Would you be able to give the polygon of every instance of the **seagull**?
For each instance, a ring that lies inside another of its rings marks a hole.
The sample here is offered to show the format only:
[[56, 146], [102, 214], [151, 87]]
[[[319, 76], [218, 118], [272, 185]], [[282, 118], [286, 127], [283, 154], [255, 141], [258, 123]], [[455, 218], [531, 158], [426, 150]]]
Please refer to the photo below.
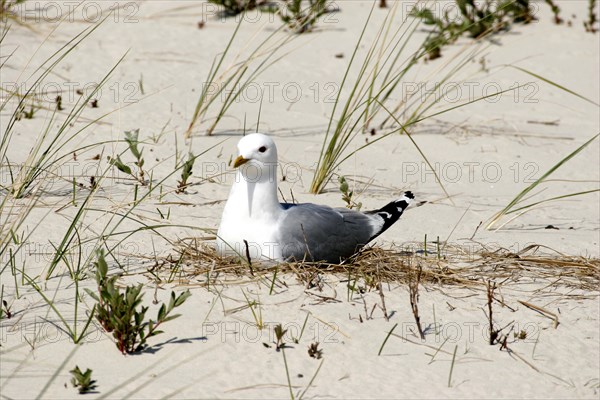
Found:
[[333, 208], [328, 206], [309, 203], [294, 204], [290, 203], [280, 203], [277, 196], [277, 149], [275, 143], [269, 136], [258, 132], [244, 136], [238, 143], [239, 156], [235, 160], [233, 165], [237, 170], [234, 182], [224, 209], [216, 240], [216, 251], [223, 256], [248, 257], [252, 260], [324, 262], [332, 264], [338, 264], [350, 257], [396, 222], [415, 197], [410, 191], [404, 192], [400, 198], [377, 210], [362, 212], [345, 208]]

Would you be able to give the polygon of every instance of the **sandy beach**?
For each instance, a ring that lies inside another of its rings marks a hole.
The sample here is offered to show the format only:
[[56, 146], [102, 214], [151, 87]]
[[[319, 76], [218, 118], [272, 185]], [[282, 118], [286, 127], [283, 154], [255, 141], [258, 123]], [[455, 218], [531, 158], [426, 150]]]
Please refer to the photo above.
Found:
[[[1, 81], [0, 274], [4, 306], [0, 326], [0, 398], [5, 399], [135, 398], [139, 399], [424, 398], [598, 398], [600, 390], [600, 309], [598, 286], [600, 263], [600, 148], [598, 136], [527, 194], [520, 206], [540, 203], [504, 216], [486, 230], [496, 214], [554, 166], [600, 132], [600, 34], [584, 31], [588, 1], [559, 1], [563, 23], [555, 25], [550, 7], [540, 1], [531, 4], [537, 20], [476, 41], [465, 35], [442, 49], [442, 58], [418, 62], [410, 68], [385, 103], [390, 109], [413, 110], [436, 99], [424, 118], [404, 132], [379, 125], [388, 115], [381, 109], [366, 130], [356, 129], [333, 176], [318, 195], [310, 192], [332, 113], [339, 114], [359, 75], [360, 63], [386, 26], [388, 40], [407, 27], [413, 2], [390, 3], [386, 10], [359, 0], [333, 3], [311, 32], [296, 35], [281, 27], [279, 16], [256, 10], [226, 18], [215, 4], [191, 1], [87, 2], [22, 2], [3, 24]], [[375, 210], [410, 189], [416, 200], [395, 225], [370, 244], [375, 250], [357, 267], [248, 266], [247, 261], [221, 261], [210, 251], [233, 180], [236, 146], [244, 131], [268, 133], [276, 143], [279, 151], [278, 185], [281, 201], [345, 206], [337, 177], [344, 176], [362, 210]], [[172, 312], [181, 316], [164, 323], [142, 352], [123, 355], [95, 317], [84, 327], [97, 302], [85, 290], [97, 291], [94, 268], [98, 249], [104, 248], [110, 275], [118, 274], [117, 287], [142, 283], [147, 318], [155, 319], [161, 303], [189, 288], [191, 296]], [[249, 67], [241, 82], [252, 78], [218, 120], [220, 107], [229, 101], [233, 85], [218, 93], [220, 83], [207, 79], [238, 28], [218, 75], [225, 80], [242, 64]], [[72, 386], [69, 370], [90, 368], [97, 387], [84, 397]], [[420, 338], [411, 302], [410, 282], [419, 267], [424, 275], [418, 286], [418, 309], [425, 339]], [[422, 25], [412, 31], [402, 58], [418, 51], [430, 28]], [[217, 94], [206, 114], [189, 128], [203, 90]], [[125, 140], [125, 132], [137, 132], [144, 162], [141, 168]], [[187, 186], [180, 190], [181, 167], [190, 156], [196, 157]], [[19, 182], [35, 167], [40, 172], [18, 197]], [[279, 323], [287, 330], [281, 350], [273, 328]], [[499, 339], [490, 346], [489, 306]], [[454, 2], [439, 2], [435, 12], [452, 9]], [[117, 158], [132, 169], [130, 174], [116, 167]], [[485, 282], [497, 285], [490, 301]], [[395, 279], [379, 279], [379, 267]], [[47, 148], [58, 133], [60, 146]], [[74, 345], [71, 332], [85, 335]], [[355, 64], [343, 78], [356, 49]], [[314, 343], [323, 354], [308, 351]], [[451, 77], [447, 72], [464, 63]]]

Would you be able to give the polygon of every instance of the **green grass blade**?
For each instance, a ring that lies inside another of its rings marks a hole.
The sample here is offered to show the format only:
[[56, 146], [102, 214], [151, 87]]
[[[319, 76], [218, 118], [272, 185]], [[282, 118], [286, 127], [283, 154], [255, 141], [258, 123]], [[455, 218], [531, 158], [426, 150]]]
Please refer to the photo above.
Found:
[[590, 190], [574, 193], [558, 196], [543, 200], [514, 209], [507, 212], [506, 213], [507, 215], [513, 213], [544, 203], [565, 198], [567, 198], [582, 195], [591, 193], [598, 192], [600, 191], [600, 189], [592, 189], [594, 190]]
[[378, 356], [380, 356], [386, 343], [396, 327], [397, 327], [398, 323], [396, 323], [391, 329], [386, 336], [380, 347], [378, 354]]
[[518, 70], [530, 75], [564, 91], [592, 104], [600, 107], [600, 104], [569, 89], [553, 81], [533, 72], [521, 67], [512, 65], [507, 66]]
[[399, 125], [400, 125], [402, 130], [407, 136], [425, 161], [433, 173], [439, 185], [449, 200], [453, 203], [452, 199], [450, 195], [445, 188], [435, 169], [430, 162], [416, 142], [415, 142], [410, 133], [406, 130], [404, 125], [393, 115], [390, 110], [377, 100], [376, 100], [379, 104], [395, 121]]
[[534, 182], [522, 191], [505, 207], [495, 215], [485, 228], [489, 230], [493, 228], [500, 218], [508, 213], [530, 192], [534, 189], [549, 176], [588, 146], [591, 142], [592, 143], [600, 134], [597, 134], [587, 141], [561, 160]]

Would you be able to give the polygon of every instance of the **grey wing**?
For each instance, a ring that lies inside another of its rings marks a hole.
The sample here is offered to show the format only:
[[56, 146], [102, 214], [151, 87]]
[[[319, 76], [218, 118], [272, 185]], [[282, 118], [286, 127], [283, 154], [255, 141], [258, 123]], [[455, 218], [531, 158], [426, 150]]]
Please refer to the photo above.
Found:
[[343, 259], [352, 255], [368, 242], [381, 227], [382, 220], [375, 215], [371, 215], [343, 208], [333, 208], [325, 206], [307, 203], [294, 205], [284, 204], [286, 209], [279, 234], [278, 242], [282, 246], [282, 256], [286, 259], [325, 261], [332, 263], [338, 263]]

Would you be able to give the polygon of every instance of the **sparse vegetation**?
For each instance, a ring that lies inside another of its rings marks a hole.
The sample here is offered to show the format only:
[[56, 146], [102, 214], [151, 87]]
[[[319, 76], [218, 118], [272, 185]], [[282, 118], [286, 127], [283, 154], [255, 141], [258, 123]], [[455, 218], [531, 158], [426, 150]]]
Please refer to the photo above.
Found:
[[88, 368], [85, 372], [81, 371], [78, 366], [74, 366], [76, 367], [72, 370], [70, 372], [72, 376], [71, 382], [73, 386], [77, 388], [80, 394], [85, 394], [93, 392], [97, 388], [96, 381], [92, 379], [92, 370]]
[[97, 294], [87, 289], [88, 294], [97, 301], [97, 319], [105, 330], [113, 335], [117, 347], [123, 354], [139, 352], [146, 348], [148, 339], [161, 333], [159, 326], [180, 316], [179, 314], [170, 315], [173, 309], [182, 305], [191, 294], [188, 289], [177, 296], [172, 290], [168, 305], [161, 304], [155, 321], [146, 319], [145, 315], [149, 307], [141, 305], [143, 296], [142, 290], [143, 284], [126, 286], [124, 293], [119, 289], [116, 283], [118, 276], [114, 275], [108, 278], [108, 266], [105, 260], [103, 250], [98, 250], [95, 265], [95, 279], [98, 287]]
[[[493, 216], [485, 229], [493, 229], [496, 224], [505, 216], [511, 214], [519, 212], [513, 219], [516, 218], [540, 204], [580, 195], [588, 194], [600, 191], [600, 189], [592, 189], [585, 191], [570, 193], [530, 203], [522, 206], [522, 202], [531, 198], [531, 196], [527, 197], [527, 195], [539, 185], [546, 180], [558, 169], [583, 150], [600, 136], [600, 134], [597, 134], [576, 149], [557, 163], [539, 178], [523, 190], [505, 207]], [[505, 222], [502, 226], [512, 220], [511, 218], [509, 221]]]
[[223, 7], [223, 13], [227, 16], [233, 16], [237, 15], [246, 11], [252, 10], [256, 8], [267, 4], [269, 2], [265, 0], [208, 0], [209, 2]]
[[346, 207], [350, 209], [356, 208], [359, 212], [362, 207], [362, 203], [360, 202], [357, 203], [353, 200], [354, 192], [349, 190], [349, 186], [344, 176], [340, 176], [338, 179], [340, 185], [339, 189], [342, 194], [342, 200], [346, 203]]
[[[537, 20], [530, 0], [506, 0], [502, 1], [486, 0], [482, 1], [468, 0], [454, 0], [455, 7], [450, 9], [446, 8], [443, 15], [436, 15], [432, 8], [428, 8], [427, 4], [414, 8], [412, 12], [413, 16], [420, 19], [424, 24], [430, 26], [432, 30], [424, 45], [430, 60], [441, 57], [443, 47], [453, 43], [464, 34], [468, 33], [471, 38], [479, 39], [485, 36], [509, 30], [512, 24], [527, 24]], [[588, 13], [588, 20], [583, 22], [587, 32], [595, 32], [593, 27], [596, 21], [595, 12], [595, 6], [596, 0], [589, 0]], [[560, 14], [561, 10], [554, 0], [543, 0], [551, 9], [555, 24], [562, 24], [564, 21]]]
[[284, 0], [282, 4], [284, 5], [284, 9], [270, 9], [279, 15], [281, 19], [292, 32], [299, 34], [312, 31], [321, 17], [326, 14], [332, 12], [331, 5], [331, 0]]
[[[434, 28], [424, 44], [425, 49], [428, 55], [428, 59], [432, 60], [441, 57], [441, 48], [454, 42], [463, 34], [467, 33], [473, 38], [477, 39], [489, 34], [496, 33], [502, 30], [507, 30], [512, 23], [529, 23], [535, 19], [528, 0], [522, 1], [509, 0], [502, 2], [487, 0], [478, 3], [473, 0], [455, 0], [456, 8], [446, 9], [444, 15], [438, 16], [428, 7], [419, 8], [415, 7], [412, 12], [413, 16], [422, 20], [424, 24]], [[454, 15], [454, 11], [458, 12], [458, 17]]]
[[247, 306], [250, 310], [252, 314], [254, 321], [256, 327], [260, 330], [264, 329], [265, 327], [262, 314], [262, 305], [260, 302], [260, 298], [257, 300], [251, 300], [242, 288], [242, 293], [246, 301]]
[[[97, 134], [109, 129], [96, 118], [82, 115], [84, 109], [96, 114], [108, 107], [109, 99], [97, 93], [121, 62], [117, 62], [99, 81], [98, 89], [73, 100], [53, 93], [50, 103], [39, 103], [33, 94], [49, 76], [70, 75], [69, 66], [59, 71], [54, 68], [97, 27], [91, 24], [63, 46], [29, 76], [25, 92], [3, 90], [0, 148], [0, 319], [7, 334], [0, 345], [3, 366], [0, 391], [11, 399], [17, 377], [34, 387], [47, 378], [36, 398], [56, 397], [64, 385], [64, 393], [75, 393], [69, 382], [82, 394], [94, 393], [98, 386], [91, 369], [74, 368], [66, 374], [77, 351], [103, 348], [95, 342], [76, 346], [94, 333], [94, 321], [98, 321], [123, 355], [154, 350], [150, 339], [162, 333], [164, 323], [181, 316], [173, 311], [188, 299], [191, 291], [171, 292], [168, 302], [162, 303], [158, 295], [166, 282], [200, 291], [199, 309], [211, 302], [201, 327], [220, 322], [218, 335], [240, 352], [252, 345], [230, 340], [236, 335], [270, 334], [267, 347], [281, 353], [283, 364], [273, 350], [261, 352], [266, 357], [276, 358], [275, 371], [269, 371], [267, 386], [222, 387], [227, 396], [256, 397], [240, 390], [256, 390], [260, 397], [281, 397], [288, 389], [290, 399], [302, 399], [314, 383], [325, 360], [353, 341], [354, 350], [359, 334], [347, 328], [360, 326], [371, 341], [364, 345], [371, 352], [352, 354], [356, 363], [372, 362], [384, 365], [412, 345], [431, 350], [422, 366], [443, 362], [442, 373], [431, 375], [445, 386], [470, 385], [463, 380], [472, 355], [462, 358], [462, 342], [445, 347], [449, 340], [442, 328], [465, 308], [463, 293], [483, 309], [472, 313], [489, 337], [489, 341], [514, 360], [522, 360], [537, 373], [582, 393], [600, 388], [597, 380], [570, 382], [571, 378], [536, 368], [549, 358], [543, 339], [536, 360], [534, 355], [540, 336], [512, 322], [502, 328], [498, 323], [506, 310], [518, 303], [546, 324], [551, 320], [555, 328], [573, 329], [582, 302], [597, 300], [600, 263], [595, 257], [569, 257], [535, 245], [516, 250], [470, 240], [464, 245], [436, 241], [438, 257], [428, 256], [426, 242], [394, 244], [388, 249], [368, 248], [343, 264], [327, 265], [304, 262], [286, 262], [273, 266], [250, 260], [247, 242], [245, 260], [222, 258], [204, 241], [214, 236], [214, 226], [200, 227], [195, 223], [176, 224], [204, 207], [219, 207], [220, 198], [210, 198], [211, 187], [195, 196], [176, 196], [201, 180], [194, 154], [150, 153], [165, 145], [168, 122], [149, 139], [162, 146], [143, 146], [138, 129], [125, 132], [124, 141], [89, 142], [82, 134], [97, 124]], [[318, 192], [338, 177], [339, 191], [331, 193], [333, 203], [340, 198], [349, 209], [361, 210], [362, 182], [350, 186], [339, 166], [363, 146], [348, 146], [357, 136], [371, 145], [391, 134], [403, 134], [432, 167], [413, 137], [411, 127], [435, 114], [427, 113], [437, 102], [429, 97], [390, 104], [411, 68], [465, 32], [476, 38], [505, 29], [513, 23], [526, 23], [527, 15], [503, 14], [504, 22], [485, 15], [487, 2], [456, 0], [466, 8], [462, 20], [424, 15], [417, 19], [445, 32], [443, 36], [432, 34], [417, 52], [400, 59], [417, 25], [410, 19], [394, 34], [397, 2], [374, 1], [374, 6], [392, 9], [370, 47], [358, 41], [350, 63], [359, 69], [344, 71], [345, 93], [337, 98], [322, 149], [313, 188]], [[251, 46], [228, 60], [240, 25], [215, 61], [202, 88], [192, 122], [182, 128], [177, 116], [168, 133], [189, 138], [202, 126], [210, 135], [251, 82], [280, 56], [275, 52], [296, 35], [242, 38]], [[127, 359], [127, 375], [110, 384], [102, 398], [130, 398], [164, 383], [168, 373], [179, 372], [211, 377], [215, 369], [198, 372], [190, 366], [191, 359], [206, 367], [205, 349], [196, 353], [187, 343], [198, 340], [220, 345], [212, 335], [195, 334], [178, 338], [171, 347], [181, 351], [174, 359], [146, 354]], [[504, 219], [558, 199], [599, 192], [597, 188], [535, 201], [534, 192], [560, 167], [597, 140], [598, 134], [569, 154], [492, 218], [489, 228], [505, 223]], [[329, 8], [327, 0], [287, 0], [282, 5], [282, 19], [289, 30], [300, 33], [312, 31]], [[419, 315], [419, 295], [429, 302], [430, 290], [458, 291], [460, 296], [433, 305], [433, 336]], [[305, 319], [299, 331], [271, 325], [262, 313], [271, 317], [289, 305]], [[208, 0], [222, 6], [228, 16], [271, 5], [260, 0]], [[69, 346], [70, 353], [62, 360], [31, 362], [44, 338], [48, 346]], [[477, 59], [473, 52], [435, 77], [446, 83], [464, 65]], [[420, 339], [403, 335], [406, 309], [412, 311]], [[167, 398], [189, 396], [203, 380], [160, 394]], [[151, 72], [137, 81], [139, 89], [150, 96], [157, 85]], [[0, 0], [2, 23], [24, 0]], [[518, 300], [509, 290], [518, 285], [517, 297], [533, 287], [544, 302]], [[589, 32], [596, 32], [595, 0], [589, 0], [589, 19], [583, 22]], [[126, 174], [131, 185], [115, 185], [109, 174], [116, 169]], [[86, 173], [60, 171], [67, 162], [91, 167]], [[526, 348], [533, 340], [532, 364], [512, 349]], [[143, 297], [153, 290], [156, 318], [148, 319], [151, 306]], [[33, 138], [31, 147], [20, 153], [14, 150], [25, 136]], [[117, 249], [128, 240], [145, 244], [128, 249], [124, 257]], [[547, 0], [558, 23], [561, 10], [552, 0]], [[199, 155], [198, 145], [217, 140], [208, 138], [188, 144]], [[230, 321], [242, 322], [242, 330], [227, 330]], [[340, 308], [340, 313], [322, 313], [323, 305]], [[506, 7], [521, 7], [529, 1], [508, 1]], [[171, 163], [163, 170], [151, 167], [154, 161]], [[579, 302], [573, 310], [563, 306], [562, 300]], [[119, 149], [107, 160], [105, 146]], [[3, 50], [1, 69], [12, 56]], [[61, 335], [60, 343], [51, 342], [54, 329]], [[393, 337], [402, 339], [402, 348], [389, 341]], [[384, 288], [391, 297], [386, 310]], [[56, 37], [49, 37], [48, 46], [51, 51]], [[340, 386], [350, 376], [339, 374]], [[360, 136], [376, 125], [372, 135]], [[211, 33], [209, 23], [200, 34]], [[560, 86], [532, 74], [539, 81]], [[103, 333], [99, 339], [113, 346]], [[367, 327], [378, 327], [374, 337]], [[378, 356], [372, 358], [383, 337]], [[23, 392], [24, 397], [35, 397], [35, 393]], [[354, 62], [367, 53], [362, 64]], [[1, 29], [0, 44], [7, 34]], [[271, 126], [267, 117], [261, 127]], [[147, 278], [151, 285], [136, 282]], [[493, 363], [475, 363], [483, 368]], [[320, 382], [315, 391], [329, 383]], [[167, 244], [155, 247], [156, 240]]]
[[[202, 82], [202, 89], [191, 120], [183, 137], [189, 139], [198, 125], [212, 118], [212, 120], [205, 131], [207, 135], [212, 135], [217, 126], [225, 115], [228, 109], [235, 103], [254, 80], [277, 61], [276, 54], [293, 38], [287, 34], [281, 37], [277, 35], [282, 28], [276, 30], [268, 35], [264, 40], [257, 42], [251, 51], [242, 61], [238, 61], [242, 48], [228, 67], [224, 64], [231, 51], [232, 47], [244, 19], [241, 18], [224, 50], [215, 57], [207, 76], [206, 80]], [[216, 115], [209, 117], [208, 113], [217, 100], [222, 100]], [[249, 68], [256, 63], [252, 70]]]
[[138, 181], [141, 185], [145, 186], [149, 183], [145, 179], [145, 174], [143, 167], [145, 162], [142, 155], [143, 149], [139, 150], [139, 129], [125, 132], [125, 140], [131, 153], [135, 159], [134, 164], [137, 168], [137, 173], [134, 173], [131, 168], [122, 161], [119, 154], [115, 157], [108, 157], [110, 164], [115, 166], [120, 171], [130, 176], [134, 179]]
[[193, 172], [193, 168], [196, 157], [191, 153], [189, 153], [188, 158], [184, 163], [181, 172], [181, 180], [178, 181], [176, 193], [184, 193], [188, 185], [188, 179], [192, 176]]

